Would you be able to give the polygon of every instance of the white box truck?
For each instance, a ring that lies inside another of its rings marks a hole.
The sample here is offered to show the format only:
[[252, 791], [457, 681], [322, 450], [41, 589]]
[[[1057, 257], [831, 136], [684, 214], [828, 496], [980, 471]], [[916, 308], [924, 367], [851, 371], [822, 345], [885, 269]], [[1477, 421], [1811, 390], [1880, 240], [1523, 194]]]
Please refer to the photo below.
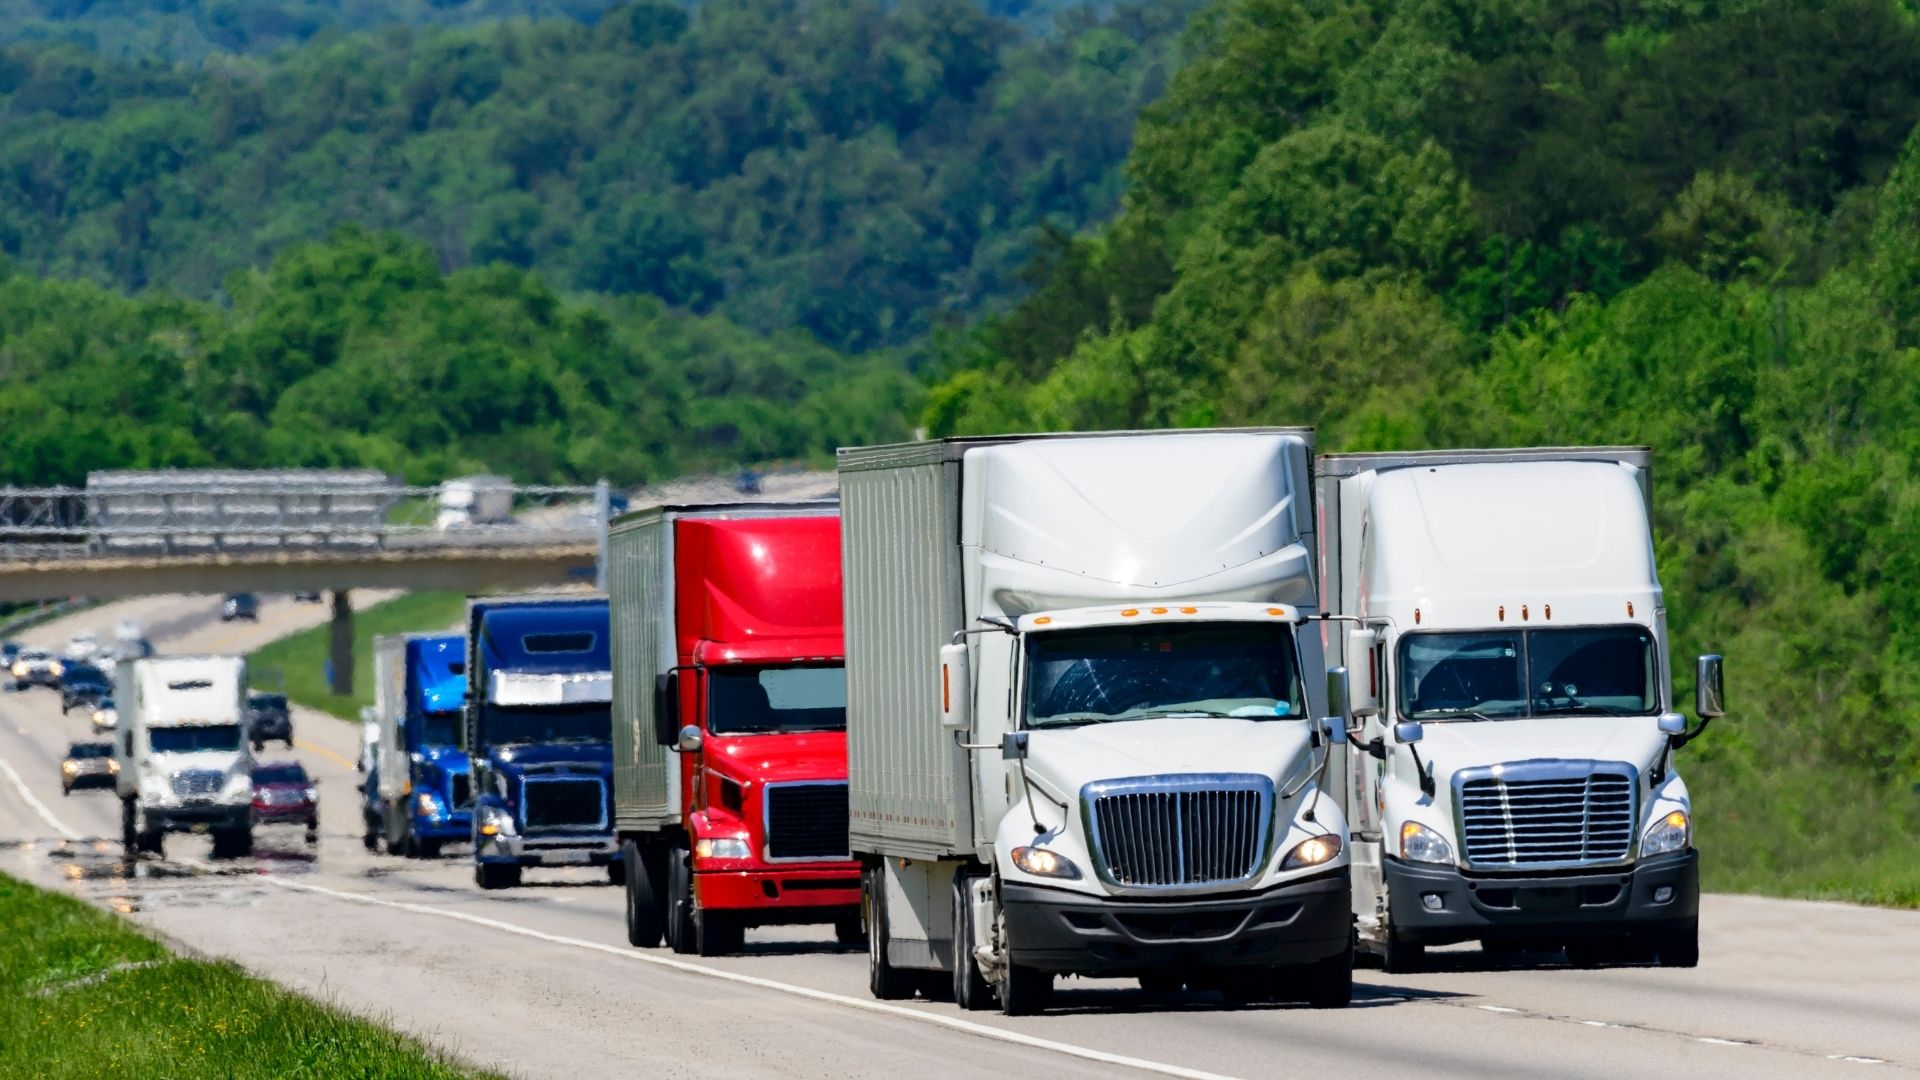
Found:
[[507, 524], [513, 520], [514, 487], [510, 479], [504, 476], [477, 475], [448, 480], [440, 488], [436, 528], [442, 531], [485, 525]]
[[1345, 736], [1344, 719], [1327, 717], [1316, 580], [1310, 489], [1311, 432], [1291, 429], [950, 440], [840, 451], [847, 656], [851, 846], [862, 860], [872, 993], [881, 999], [951, 992], [962, 1007], [1024, 1013], [1044, 1008], [1057, 976], [1133, 977], [1149, 989], [1214, 988], [1238, 999], [1284, 997], [1344, 1007], [1351, 992], [1351, 917], [1343, 811], [1319, 786], [1333, 738]]
[[1360, 725], [1337, 753], [1336, 781], [1351, 827], [1356, 928], [1361, 948], [1382, 954], [1388, 972], [1418, 970], [1427, 946], [1477, 940], [1490, 951], [1565, 950], [1578, 965], [1636, 958], [1687, 967], [1697, 963], [1698, 872], [1688, 791], [1672, 761], [1673, 752], [1721, 712], [1720, 658], [1698, 659], [1698, 727], [1673, 710], [1666, 614], [1651, 535], [1651, 453], [1644, 448], [1597, 447], [1326, 455], [1316, 464], [1323, 574], [1332, 620], [1326, 623], [1328, 655], [1352, 671], [1351, 708]]
[[170, 656], [123, 661], [118, 667], [115, 694], [119, 728], [114, 743], [118, 769], [116, 783], [123, 810], [122, 830], [129, 857], [143, 851], [161, 855], [166, 832], [211, 832], [215, 858], [241, 857], [252, 852], [252, 756], [246, 736], [247, 667], [244, 658], [232, 656]]

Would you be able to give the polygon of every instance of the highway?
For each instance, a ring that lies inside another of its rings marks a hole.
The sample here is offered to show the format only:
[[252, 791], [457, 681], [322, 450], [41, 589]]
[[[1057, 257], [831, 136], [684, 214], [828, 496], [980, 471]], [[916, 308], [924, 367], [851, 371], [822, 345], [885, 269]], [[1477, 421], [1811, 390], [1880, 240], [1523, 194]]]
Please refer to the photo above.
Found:
[[[1338, 1013], [1283, 1006], [1230, 1007], [1209, 994], [1153, 995], [1122, 982], [1065, 981], [1050, 1014], [1014, 1020], [931, 1002], [877, 1003], [867, 995], [865, 952], [834, 946], [830, 931], [780, 927], [749, 932], [748, 956], [702, 960], [624, 944], [621, 895], [598, 871], [534, 871], [520, 890], [481, 894], [463, 857], [421, 863], [365, 852], [359, 839], [355, 727], [301, 710], [291, 754], [321, 780], [322, 840], [309, 848], [296, 827], [262, 829], [253, 859], [212, 864], [204, 838], [169, 837], [167, 859], [121, 862], [117, 804], [108, 790], [61, 795], [56, 765], [68, 741], [89, 736], [83, 715], [62, 718], [52, 691], [0, 694], [0, 870], [119, 911], [177, 946], [234, 961], [257, 973], [416, 1035], [466, 1061], [516, 1077], [733, 1076], [1178, 1076], [1617, 1077], [1639, 1073], [1757, 1078], [1920, 1074], [1920, 913], [1714, 894], [1702, 901], [1702, 964], [1696, 971], [1635, 967], [1577, 971], [1551, 959], [1490, 963], [1472, 946], [1433, 953], [1442, 970], [1414, 976], [1360, 971], [1354, 1008]], [[259, 625], [218, 623], [216, 597], [138, 599], [79, 614], [21, 635], [32, 644], [62, 644], [73, 630], [107, 628], [134, 611], [162, 652], [241, 651], [297, 625], [324, 620], [325, 608], [269, 599]]]

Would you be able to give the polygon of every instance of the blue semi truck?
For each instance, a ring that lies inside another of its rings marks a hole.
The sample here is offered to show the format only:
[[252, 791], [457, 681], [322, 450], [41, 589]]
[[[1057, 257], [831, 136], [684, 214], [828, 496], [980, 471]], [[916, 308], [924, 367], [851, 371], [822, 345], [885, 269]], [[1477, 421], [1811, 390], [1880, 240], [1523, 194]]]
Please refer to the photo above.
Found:
[[458, 744], [467, 689], [465, 639], [457, 634], [384, 635], [375, 639], [376, 702], [372, 721], [377, 725], [373, 767], [366, 785], [367, 846], [371, 849], [382, 841], [390, 854], [421, 858], [437, 857], [444, 842], [468, 842], [472, 831], [471, 774], [467, 754]]
[[474, 769], [473, 852], [476, 882], [483, 890], [514, 887], [527, 867], [601, 866], [616, 884], [624, 879], [612, 817], [611, 674], [608, 601], [602, 596], [569, 595], [476, 599], [469, 602], [466, 649], [470, 683], [463, 740]]

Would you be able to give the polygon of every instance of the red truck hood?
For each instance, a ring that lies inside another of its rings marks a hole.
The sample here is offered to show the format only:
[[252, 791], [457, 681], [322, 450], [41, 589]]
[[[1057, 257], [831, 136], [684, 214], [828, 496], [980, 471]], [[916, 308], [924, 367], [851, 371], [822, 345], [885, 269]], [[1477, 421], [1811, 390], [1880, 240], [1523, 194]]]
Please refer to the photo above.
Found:
[[758, 638], [725, 642], [706, 640], [699, 642], [693, 655], [694, 662], [714, 666], [737, 663], [774, 664], [798, 664], [824, 661], [841, 662], [844, 658], [844, 638], [837, 634], [801, 637]]
[[797, 780], [844, 780], [847, 775], [845, 732], [833, 731], [784, 734], [768, 734], [729, 736], [707, 736], [705, 747], [711, 766], [736, 780], [759, 784]]

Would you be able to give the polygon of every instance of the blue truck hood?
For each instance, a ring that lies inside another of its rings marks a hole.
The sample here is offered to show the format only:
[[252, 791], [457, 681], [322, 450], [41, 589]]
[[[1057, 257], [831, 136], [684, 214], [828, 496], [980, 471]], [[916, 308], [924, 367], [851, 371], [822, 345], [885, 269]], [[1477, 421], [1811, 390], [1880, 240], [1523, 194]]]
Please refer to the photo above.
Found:
[[576, 601], [550, 601], [492, 606], [476, 604], [471, 615], [477, 625], [477, 666], [480, 672], [507, 671], [535, 674], [611, 671], [609, 606], [605, 598], [582, 598]]
[[612, 749], [610, 743], [588, 743], [534, 744], [518, 744], [495, 747], [491, 755], [494, 767], [507, 774], [519, 774], [558, 764], [581, 764], [602, 766], [602, 770], [610, 776], [612, 764]]
[[430, 745], [421, 748], [419, 752], [422, 761], [450, 775], [470, 772], [470, 761], [465, 751], [459, 747], [440, 745]]

